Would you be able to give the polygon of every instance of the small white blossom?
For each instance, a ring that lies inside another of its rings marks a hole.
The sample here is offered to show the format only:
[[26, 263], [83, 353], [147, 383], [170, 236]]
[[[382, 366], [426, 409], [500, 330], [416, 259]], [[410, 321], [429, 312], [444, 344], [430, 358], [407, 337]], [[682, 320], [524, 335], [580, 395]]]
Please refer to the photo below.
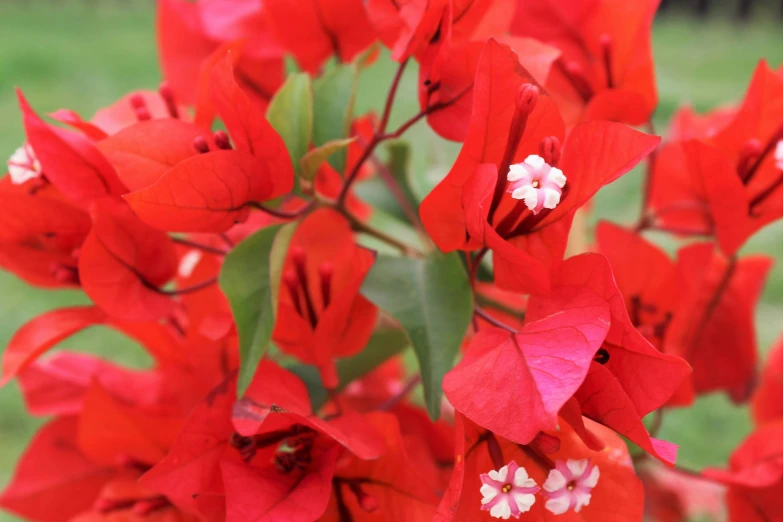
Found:
[[193, 249], [184, 254], [180, 260], [178, 271], [178, 275], [181, 277], [186, 278], [190, 277], [203, 256], [201, 251]]
[[556, 461], [556, 468], [551, 470], [547, 479], [543, 485], [544, 494], [547, 499], [545, 505], [546, 509], [556, 515], [564, 514], [571, 509], [578, 512], [591, 501], [591, 490], [596, 486], [599, 478], [599, 469], [589, 459], [581, 460], [570, 460], [564, 461]]
[[25, 143], [23, 146], [18, 148], [11, 156], [7, 162], [9, 175], [13, 184], [22, 184], [30, 180], [41, 176], [42, 172], [40, 163], [32, 148], [29, 143]]
[[535, 214], [545, 208], [554, 209], [559, 204], [562, 194], [562, 190], [566, 183], [566, 178], [562, 171], [547, 164], [543, 158], [537, 155], [530, 155], [522, 163], [511, 165], [506, 179], [510, 182], [507, 190], [514, 199], [523, 200], [528, 208]]
[[511, 517], [518, 518], [520, 514], [527, 512], [535, 502], [535, 495], [540, 489], [533, 479], [529, 477], [524, 467], [519, 467], [514, 460], [498, 470], [493, 470], [480, 476], [482, 483], [480, 490], [483, 497], [481, 501], [481, 509], [489, 512], [492, 517], [499, 518], [506, 520]]

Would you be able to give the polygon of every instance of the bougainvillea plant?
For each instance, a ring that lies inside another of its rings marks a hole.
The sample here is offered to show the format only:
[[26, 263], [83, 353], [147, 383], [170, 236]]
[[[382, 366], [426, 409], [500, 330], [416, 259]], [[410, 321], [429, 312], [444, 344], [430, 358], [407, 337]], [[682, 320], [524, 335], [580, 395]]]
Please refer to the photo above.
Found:
[[[29, 444], [0, 500], [7, 511], [34, 521], [436, 522], [493, 520], [617, 522], [686, 520], [698, 499], [713, 499], [733, 522], [783, 521], [783, 344], [759, 372], [753, 313], [773, 261], [763, 256], [737, 254], [749, 236], [783, 216], [783, 71], [760, 62], [742, 103], [701, 116], [685, 108], [676, 113], [663, 144], [649, 121], [658, 103], [649, 35], [658, 0], [199, 0], [159, 0], [157, 32], [164, 81], [157, 90], [131, 92], [86, 120], [69, 109], [43, 115], [17, 91], [26, 140], [8, 159], [8, 174], [0, 180], [0, 266], [36, 288], [82, 290], [93, 304], [47, 311], [19, 328], [2, 355], [2, 383], [17, 380], [30, 413], [49, 418]], [[655, 439], [666, 409], [687, 407], [699, 396], [717, 391], [751, 404], [757, 427], [722, 469], [688, 471], [677, 467], [677, 442]], [[411, 185], [405, 132], [417, 123], [462, 146], [448, 173], [423, 197]], [[90, 355], [51, 349], [67, 338], [97, 324], [113, 329], [143, 345], [155, 363], [147, 370], [131, 370]], [[635, 169], [644, 179], [642, 208], [636, 223], [600, 223], [585, 241], [584, 216], [598, 190]], [[358, 79], [382, 52], [399, 65], [384, 104], [368, 115], [353, 113]], [[417, 99], [420, 109], [394, 129], [391, 110], [400, 95]], [[681, 243], [673, 257], [650, 241], [648, 230], [662, 231]], [[354, 189], [374, 180], [388, 202], [383, 206]], [[403, 71], [418, 66], [417, 90], [403, 94]]]

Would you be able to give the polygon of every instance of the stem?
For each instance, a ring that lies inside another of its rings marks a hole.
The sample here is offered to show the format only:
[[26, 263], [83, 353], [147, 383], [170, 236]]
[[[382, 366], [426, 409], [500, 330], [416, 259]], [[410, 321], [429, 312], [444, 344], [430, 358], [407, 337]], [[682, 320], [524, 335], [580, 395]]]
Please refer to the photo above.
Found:
[[379, 176], [390, 191], [405, 215], [420, 235], [429, 239], [425, 232], [422, 224], [416, 211], [411, 204], [400, 185], [388, 169], [377, 157], [373, 156], [372, 159], [373, 163], [377, 169]]
[[226, 243], [229, 248], [233, 248], [235, 245], [234, 241], [227, 235], [227, 234], [224, 233], [220, 234], [221, 239]]
[[[337, 199], [337, 205], [342, 207], [352, 184], [355, 182], [359, 172], [364, 163], [369, 159], [378, 145], [385, 141], [398, 138], [412, 126], [425, 117], [437, 111], [451, 106], [472, 88], [472, 84], [450, 100], [429, 106], [426, 110], [422, 111], [404, 123], [395, 131], [387, 134], [384, 127], [379, 127], [375, 134], [362, 155], [346, 178], [340, 193]], [[396, 93], [396, 87], [394, 92], [390, 91], [390, 95]]]
[[[487, 247], [479, 251], [474, 260], [471, 261], [469, 273], [469, 279], [471, 288], [474, 288], [479, 268], [482, 260], [488, 251]], [[470, 259], [470, 254], [467, 254], [469, 261]]]
[[260, 203], [250, 201], [249, 206], [255, 208], [275, 217], [283, 219], [296, 219], [310, 212], [315, 206], [317, 200], [312, 200], [303, 207], [297, 211], [289, 212], [267, 207]]
[[334, 208], [347, 218], [353, 229], [358, 232], [367, 234], [377, 239], [394, 247], [406, 256], [412, 254], [421, 255], [421, 253], [399, 240], [361, 221], [354, 216], [346, 209], [336, 205]]
[[208, 287], [218, 282], [218, 278], [214, 277], [192, 286], [184, 288], [179, 289], [167, 290], [151, 287], [153, 289], [160, 294], [172, 296], [193, 293]]
[[494, 326], [505, 330], [511, 333], [517, 333], [517, 330], [494, 318], [488, 314], [483, 309], [478, 306], [474, 306], [474, 314], [488, 322]]
[[783, 122], [775, 132], [768, 141], [765, 147], [757, 159], [748, 170], [742, 180], [744, 185], [748, 185], [758, 171], [765, 159], [775, 148], [780, 140], [783, 140]]
[[381, 120], [379, 124], [378, 131], [379, 134], [384, 133], [388, 124], [393, 104], [400, 82], [409, 59], [407, 59], [401, 63], [400, 63], [393, 80], [389, 91]]
[[661, 429], [664, 415], [664, 409], [659, 409], [655, 411], [653, 421], [651, 426], [649, 430], [648, 430], [651, 437], [655, 437]]
[[417, 374], [409, 380], [405, 387], [400, 392], [377, 407], [376, 409], [380, 411], [387, 411], [393, 408], [415, 389], [421, 382], [421, 375]]
[[[645, 178], [643, 192], [643, 196], [639, 219], [637, 227], [637, 231], [643, 230], [649, 222], [649, 217], [646, 215], [648, 210], [652, 193], [654, 176], [653, 175], [658, 150], [657, 148], [650, 154], [645, 173]], [[655, 129], [651, 118], [647, 123], [646, 127], [649, 134], [655, 134]]]
[[749, 205], [749, 211], [752, 217], [755, 208], [762, 203], [774, 192], [783, 185], [783, 173], [781, 173], [777, 180], [752, 199]]
[[344, 206], [345, 200], [351, 186], [355, 181], [364, 163], [370, 158], [378, 144], [383, 141], [381, 137], [386, 131], [392, 108], [403, 73], [408, 62], [408, 59], [400, 64], [390, 87], [385, 104], [383, 114], [377, 130], [370, 142], [365, 149], [362, 155], [346, 178], [342, 188], [337, 198], [337, 203], [340, 207]]
[[172, 237], [171, 239], [176, 243], [191, 247], [195, 249], [201, 250], [215, 255], [224, 256], [229, 253], [228, 251], [218, 248], [205, 245], [179, 237]]
[[525, 315], [522, 311], [512, 308], [512, 307], [476, 292], [475, 297], [478, 304], [485, 308], [492, 308], [496, 310], [523, 320]]
[[663, 232], [679, 235], [692, 236], [710, 236], [712, 232], [708, 231], [677, 227], [668, 227], [650, 224], [647, 224], [640, 229], [637, 226], [637, 230], [647, 230]]
[[694, 335], [684, 357], [687, 360], [691, 360], [693, 356], [693, 350], [699, 342], [704, 332], [711, 317], [718, 305], [723, 294], [728, 287], [737, 265], [737, 260], [736, 255], [731, 257], [722, 278], [718, 284], [713, 295], [707, 304], [704, 312], [694, 332]]

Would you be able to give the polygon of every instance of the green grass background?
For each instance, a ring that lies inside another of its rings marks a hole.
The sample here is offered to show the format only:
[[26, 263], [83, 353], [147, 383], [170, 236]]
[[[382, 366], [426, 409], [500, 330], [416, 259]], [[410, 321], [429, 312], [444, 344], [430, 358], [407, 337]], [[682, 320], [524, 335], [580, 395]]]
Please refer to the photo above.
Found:
[[[133, 88], [154, 88], [159, 81], [154, 35], [154, 14], [150, 3], [138, 1], [0, 2], [0, 156], [8, 157], [24, 138], [13, 87], [21, 87], [35, 108], [46, 113], [65, 106], [87, 115]], [[700, 111], [741, 97], [757, 61], [763, 57], [776, 65], [783, 62], [783, 34], [778, 20], [758, 14], [751, 24], [739, 25], [718, 16], [704, 22], [684, 16], [659, 18], [654, 27], [654, 42], [661, 102], [656, 117], [657, 128], [662, 129], [675, 108], [688, 101]], [[720, 394], [700, 399], [692, 410], [668, 412], [660, 436], [681, 445], [681, 463], [693, 468], [724, 463], [733, 448], [752, 428], [746, 407], [735, 407]], [[0, 273], [0, 346], [4, 346], [19, 326], [42, 311], [87, 300], [75, 291], [46, 292], [28, 287], [8, 274]], [[18, 456], [41, 421], [25, 414], [15, 383], [0, 389], [0, 486], [8, 480]], [[417, 144], [412, 165], [417, 177], [432, 185], [446, 171], [458, 148], [437, 138], [423, 125], [417, 125], [407, 137]], [[634, 172], [599, 193], [591, 221], [603, 218], [629, 222], [636, 216], [640, 195], [641, 172]], [[68, 340], [67, 348], [95, 353], [135, 366], [146, 364], [147, 358], [138, 347], [107, 330], [95, 329]], [[757, 314], [759, 345], [765, 351], [783, 328], [783, 262], [774, 268]], [[380, 109], [395, 68], [385, 57], [361, 78], [358, 110]], [[758, 233], [744, 251], [763, 252], [783, 261], [783, 222]], [[414, 92], [415, 70], [407, 72], [391, 124], [402, 122], [418, 110]], [[0, 512], [0, 522], [16, 520]]]

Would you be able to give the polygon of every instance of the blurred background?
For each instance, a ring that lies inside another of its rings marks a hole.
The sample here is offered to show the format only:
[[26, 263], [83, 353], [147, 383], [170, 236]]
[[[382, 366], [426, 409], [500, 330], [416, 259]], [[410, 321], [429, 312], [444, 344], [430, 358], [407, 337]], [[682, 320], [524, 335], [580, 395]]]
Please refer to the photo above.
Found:
[[[66, 107], [77, 111], [86, 117], [134, 88], [156, 88], [160, 80], [155, 44], [154, 3], [149, 0], [0, 0], [0, 156], [5, 160], [25, 139], [13, 89], [19, 85], [38, 112], [45, 113]], [[783, 3], [779, 0], [690, 0], [668, 0], [656, 21], [653, 37], [660, 96], [655, 122], [658, 133], [665, 133], [666, 123], [677, 106], [687, 103], [701, 111], [742, 98], [756, 63], [763, 58], [775, 66], [783, 62]], [[747, 408], [735, 406], [721, 394], [701, 398], [692, 410], [668, 412], [659, 436], [681, 445], [680, 462], [687, 467], [722, 466], [735, 446], [752, 430]], [[0, 273], [0, 347], [4, 347], [19, 326], [43, 311], [70, 304], [87, 303], [86, 297], [70, 291], [46, 292], [32, 288], [4, 273]], [[757, 312], [758, 341], [763, 354], [783, 331], [783, 222], [760, 232], [743, 251], [765, 253], [778, 259]], [[24, 409], [15, 383], [0, 389], [0, 487], [5, 485], [22, 450], [43, 420], [30, 417]], [[459, 148], [438, 138], [422, 124], [412, 129], [405, 139], [427, 144], [416, 148], [412, 166], [422, 192], [444, 175]], [[605, 218], [628, 224], [638, 215], [641, 172], [633, 172], [600, 192], [589, 223]], [[118, 362], [142, 368], [148, 361], [141, 349], [109, 330], [95, 328], [67, 340], [67, 348], [98, 354]], [[361, 79], [357, 112], [380, 109], [395, 69], [385, 54]], [[400, 123], [419, 110], [415, 97], [416, 71], [409, 66], [392, 118]], [[10, 522], [15, 518], [0, 513], [0, 522]], [[362, 188], [372, 193], [372, 184]]]

